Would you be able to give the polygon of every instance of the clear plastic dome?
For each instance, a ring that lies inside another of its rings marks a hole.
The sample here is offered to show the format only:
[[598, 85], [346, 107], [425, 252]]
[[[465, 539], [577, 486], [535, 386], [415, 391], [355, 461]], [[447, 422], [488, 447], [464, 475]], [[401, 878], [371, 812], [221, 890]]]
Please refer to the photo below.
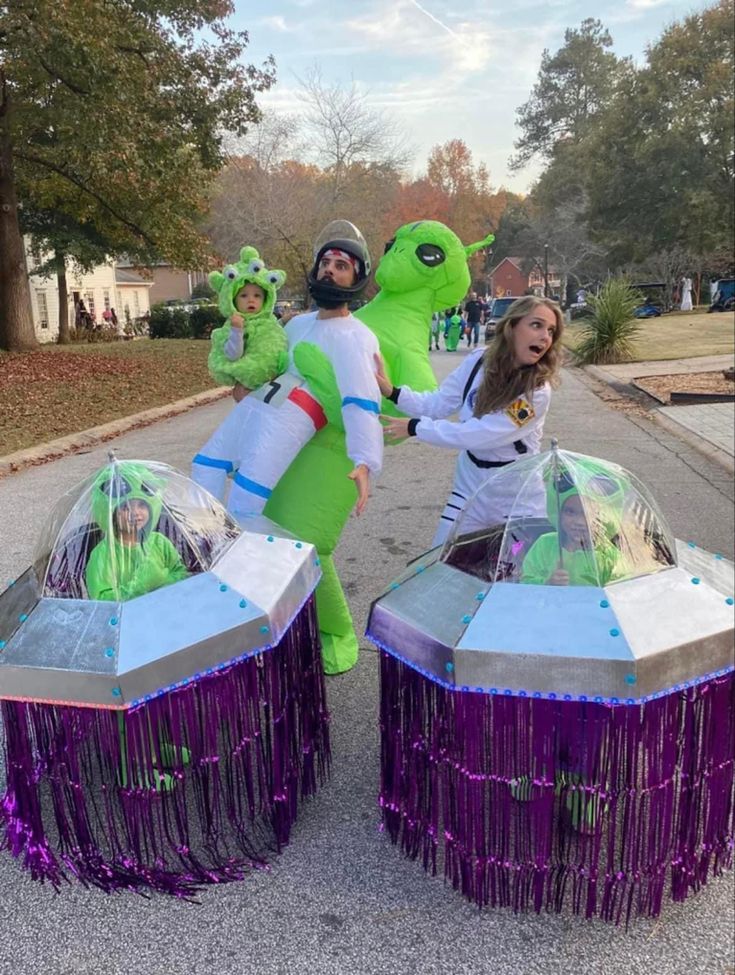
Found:
[[[672, 534], [652, 497], [635, 476], [614, 463], [554, 448], [549, 451], [494, 470], [465, 507], [443, 547], [440, 559], [484, 580], [544, 585], [601, 586], [657, 572], [676, 564], [675, 545]], [[488, 528], [467, 532], [467, 511], [480, 509], [487, 514]]]
[[34, 563], [45, 596], [123, 601], [207, 570], [240, 533], [236, 522], [209, 493], [172, 467], [152, 461], [118, 460], [111, 454], [109, 463], [63, 496], [53, 510], [37, 545]]

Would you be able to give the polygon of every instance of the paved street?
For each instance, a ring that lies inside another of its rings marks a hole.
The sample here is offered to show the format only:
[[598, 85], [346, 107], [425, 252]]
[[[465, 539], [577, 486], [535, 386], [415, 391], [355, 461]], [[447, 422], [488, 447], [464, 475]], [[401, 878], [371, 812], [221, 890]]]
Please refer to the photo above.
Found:
[[[479, 911], [414, 862], [406, 861], [378, 830], [377, 655], [366, 643], [354, 671], [328, 681], [334, 751], [332, 780], [301, 812], [290, 846], [270, 870], [237, 884], [204, 890], [198, 905], [129, 894], [109, 896], [73, 884], [58, 894], [31, 881], [7, 853], [0, 854], [0, 975], [25, 975], [32, 972], [167, 975], [254, 973], [261, 975], [427, 975], [599, 973], [614, 975], [723, 975], [733, 970], [733, 874], [726, 874], [683, 905], [668, 905], [657, 922], [638, 922], [627, 932], [570, 915], [516, 916], [507, 911]], [[615, 460], [635, 473], [652, 492], [677, 536], [733, 557], [733, 480], [728, 473], [655, 423], [613, 410], [595, 396], [577, 371], [567, 371], [546, 425], [546, 440], [555, 435], [563, 447]], [[387, 451], [385, 471], [364, 517], [349, 524], [337, 561], [359, 630], [363, 630], [370, 601], [430, 540], [451, 479], [453, 454], [412, 442]], [[122, 457], [155, 458], [187, 471], [190, 458], [229, 407], [225, 400], [122, 437], [112, 443], [0, 480], [0, 580], [11, 578], [28, 566], [48, 505], [103, 462], [109, 445]], [[437, 373], [443, 377], [465, 352], [432, 354]]]

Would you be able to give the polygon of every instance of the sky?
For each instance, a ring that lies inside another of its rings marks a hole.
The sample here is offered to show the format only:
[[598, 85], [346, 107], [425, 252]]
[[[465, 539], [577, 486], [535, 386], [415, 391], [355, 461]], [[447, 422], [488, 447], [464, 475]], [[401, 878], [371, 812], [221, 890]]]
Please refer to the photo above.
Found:
[[270, 53], [276, 59], [278, 83], [257, 100], [262, 109], [278, 113], [297, 113], [301, 110], [299, 79], [317, 64], [326, 83], [348, 87], [354, 82], [370, 107], [381, 111], [397, 122], [414, 150], [409, 170], [419, 176], [432, 147], [458, 137], [466, 142], [475, 161], [487, 164], [493, 186], [525, 193], [540, 170], [534, 162], [519, 172], [510, 172], [508, 161], [519, 133], [515, 125], [516, 109], [527, 100], [537, 76], [544, 48], [553, 53], [563, 45], [564, 29], [578, 27], [586, 17], [599, 18], [612, 34], [614, 52], [642, 64], [647, 45], [654, 43], [668, 25], [710, 5], [704, 0], [600, 0], [596, 4], [568, 0], [466, 0], [461, 4], [449, 4], [444, 0], [274, 0], [266, 5], [235, 0], [236, 12], [229, 21], [231, 27], [247, 30], [251, 38], [243, 60], [258, 64]]

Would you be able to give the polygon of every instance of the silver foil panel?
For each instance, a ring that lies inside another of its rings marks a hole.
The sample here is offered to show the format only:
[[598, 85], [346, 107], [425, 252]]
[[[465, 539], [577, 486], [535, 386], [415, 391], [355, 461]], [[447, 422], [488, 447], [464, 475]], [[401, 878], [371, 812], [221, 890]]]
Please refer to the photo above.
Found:
[[24, 618], [29, 616], [40, 597], [40, 587], [37, 576], [33, 568], [29, 568], [23, 575], [9, 584], [5, 591], [0, 594], [0, 661], [5, 646], [9, 643], [17, 629], [25, 622]]
[[676, 548], [677, 564], [693, 578], [698, 578], [708, 584], [726, 597], [735, 597], [735, 564], [720, 555], [714, 554], [698, 547], [692, 543], [686, 543], [676, 538]]

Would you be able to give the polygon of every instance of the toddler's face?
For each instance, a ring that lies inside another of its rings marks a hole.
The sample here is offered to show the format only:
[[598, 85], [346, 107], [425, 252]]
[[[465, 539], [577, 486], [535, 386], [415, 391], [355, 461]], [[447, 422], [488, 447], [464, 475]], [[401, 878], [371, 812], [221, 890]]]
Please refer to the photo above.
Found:
[[239, 312], [243, 314], [254, 314], [258, 312], [262, 309], [264, 303], [265, 297], [264, 291], [258, 286], [249, 282], [238, 292], [235, 303]]
[[130, 500], [119, 505], [115, 513], [116, 527], [120, 533], [128, 535], [136, 533], [144, 529], [150, 517], [150, 512], [148, 506], [144, 501], [136, 500]]
[[593, 512], [586, 512], [579, 494], [569, 496], [562, 507], [560, 516], [562, 533], [569, 541], [581, 547], [589, 543], [589, 520], [594, 520]]

